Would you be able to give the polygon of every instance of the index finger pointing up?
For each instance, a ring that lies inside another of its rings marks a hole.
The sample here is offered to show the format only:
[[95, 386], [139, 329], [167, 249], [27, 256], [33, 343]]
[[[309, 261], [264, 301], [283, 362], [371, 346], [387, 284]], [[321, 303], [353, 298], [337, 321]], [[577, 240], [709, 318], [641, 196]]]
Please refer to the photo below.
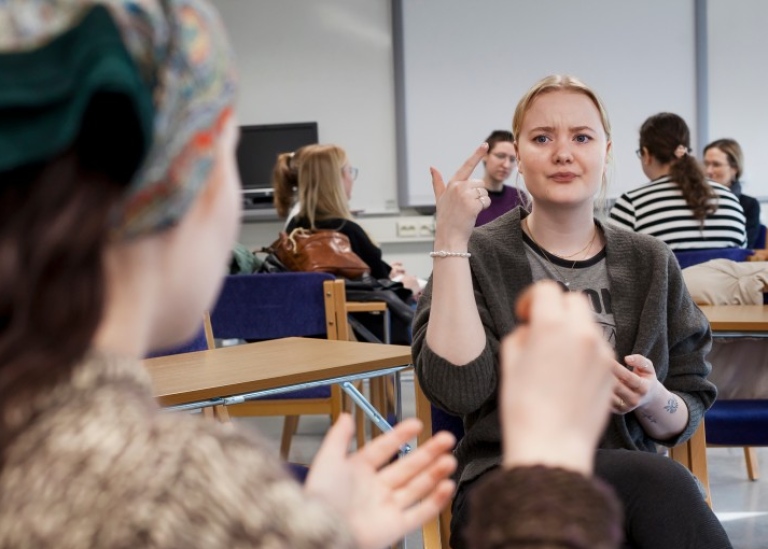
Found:
[[468, 180], [476, 167], [487, 153], [488, 151], [488, 144], [484, 142], [474, 152], [462, 165], [456, 172], [450, 182]]

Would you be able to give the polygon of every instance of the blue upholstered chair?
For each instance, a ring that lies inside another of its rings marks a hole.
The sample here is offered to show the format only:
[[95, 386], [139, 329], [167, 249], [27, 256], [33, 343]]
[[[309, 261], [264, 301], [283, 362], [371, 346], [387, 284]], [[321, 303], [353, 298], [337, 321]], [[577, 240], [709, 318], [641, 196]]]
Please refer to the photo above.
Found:
[[766, 249], [766, 241], [767, 227], [762, 224], [759, 226], [759, 230], [757, 238], [755, 242], [754, 249]]
[[707, 413], [705, 417], [706, 429], [706, 440], [708, 445], [727, 446], [740, 446], [744, 448], [747, 470], [750, 481], [759, 479], [758, 465], [753, 446], [768, 446], [768, 399], [756, 399], [754, 400], [717, 400]]
[[204, 327], [202, 326], [191, 340], [170, 349], [154, 351], [148, 354], [146, 358], [150, 358], [199, 351], [207, 350], [208, 348]]
[[746, 261], [748, 257], [754, 254], [751, 249], [735, 248], [726, 248], [674, 251], [676, 257], [681, 269], [688, 267], [714, 259], [723, 258], [738, 262]]
[[[231, 275], [226, 277], [221, 293], [210, 315], [210, 324], [213, 336], [218, 339], [242, 339], [250, 341], [265, 340], [296, 336], [335, 339], [346, 339], [346, 322], [339, 322], [330, 299], [324, 290], [324, 282], [334, 280], [333, 276], [323, 273], [290, 273]], [[234, 416], [260, 416], [285, 415], [280, 454], [287, 459], [299, 415], [310, 414], [330, 415], [333, 422], [342, 411], [342, 396], [340, 388], [335, 385], [302, 390], [259, 399], [228, 407], [229, 413]], [[274, 368], [279, 368], [281, 364], [277, 360]]]

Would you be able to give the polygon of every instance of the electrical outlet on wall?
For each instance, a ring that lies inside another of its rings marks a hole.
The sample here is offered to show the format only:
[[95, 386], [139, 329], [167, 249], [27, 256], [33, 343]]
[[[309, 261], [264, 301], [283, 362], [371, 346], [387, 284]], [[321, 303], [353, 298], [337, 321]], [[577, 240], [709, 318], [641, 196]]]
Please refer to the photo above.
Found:
[[421, 222], [418, 227], [418, 237], [433, 237], [435, 230], [434, 221], [428, 221], [426, 222]]
[[413, 222], [405, 220], [398, 220], [396, 226], [397, 236], [401, 238], [413, 238], [418, 236], [419, 232], [417, 225]]

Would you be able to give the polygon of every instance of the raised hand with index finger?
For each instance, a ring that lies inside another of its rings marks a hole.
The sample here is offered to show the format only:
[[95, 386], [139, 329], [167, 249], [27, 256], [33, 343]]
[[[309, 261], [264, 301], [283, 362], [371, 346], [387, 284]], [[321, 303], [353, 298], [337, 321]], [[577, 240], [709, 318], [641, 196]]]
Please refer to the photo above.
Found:
[[436, 203], [436, 221], [435, 248], [453, 252], [461, 252], [465, 251], [470, 236], [475, 225], [475, 221], [480, 211], [490, 206], [490, 198], [482, 180], [470, 179], [471, 174], [488, 151], [488, 143], [483, 143], [475, 151], [462, 165], [446, 185], [439, 171], [435, 167], [430, 168]]

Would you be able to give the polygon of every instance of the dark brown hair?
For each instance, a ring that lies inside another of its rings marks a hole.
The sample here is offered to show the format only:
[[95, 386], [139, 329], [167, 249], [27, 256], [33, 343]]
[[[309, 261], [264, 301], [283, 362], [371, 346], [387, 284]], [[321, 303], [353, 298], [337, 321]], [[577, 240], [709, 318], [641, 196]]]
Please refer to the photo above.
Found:
[[492, 152], [494, 148], [498, 143], [503, 142], [507, 142], [514, 143], [514, 136], [511, 131], [505, 130], [494, 130], [485, 140], [488, 144], [488, 153]]
[[[669, 177], [680, 187], [687, 205], [692, 211], [695, 218], [702, 222], [706, 217], [717, 209], [717, 194], [707, 182], [704, 172], [696, 159], [690, 155], [690, 131], [685, 121], [679, 116], [673, 113], [662, 112], [647, 119], [641, 127], [639, 145], [661, 164], [670, 164]], [[681, 146], [685, 148], [685, 153], [678, 157], [677, 152]]]
[[[34, 417], [35, 396], [67, 378], [89, 348], [102, 316], [105, 298], [105, 283], [102, 261], [109, 234], [110, 218], [143, 155], [139, 127], [129, 108], [119, 97], [105, 95], [93, 100], [83, 122], [81, 132], [75, 145], [52, 160], [0, 173], [0, 281], [0, 467], [7, 447]], [[119, 146], [107, 137], [119, 131], [122, 135]]]

